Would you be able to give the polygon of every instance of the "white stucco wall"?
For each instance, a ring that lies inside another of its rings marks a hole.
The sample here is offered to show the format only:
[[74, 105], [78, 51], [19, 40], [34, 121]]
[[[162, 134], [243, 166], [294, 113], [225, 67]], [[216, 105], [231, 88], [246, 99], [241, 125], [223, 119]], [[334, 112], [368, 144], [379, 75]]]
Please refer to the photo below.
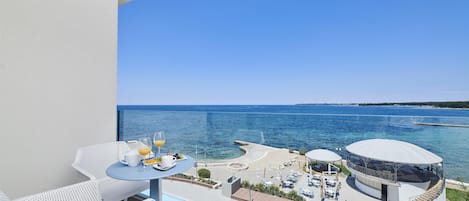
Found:
[[417, 196], [422, 194], [425, 193], [426, 189], [428, 189], [430, 183], [429, 181], [427, 182], [420, 183], [404, 182], [400, 182], [399, 194], [400, 200], [409, 200], [409, 198]]
[[117, 1], [76, 0], [50, 0], [46, 1], [26, 0], [1, 0], [0, 5], [0, 180], [0, 189], [13, 198], [73, 183], [85, 179], [71, 168], [76, 149], [81, 146], [115, 140], [116, 132], [116, 91]]
[[370, 187], [366, 185], [361, 183], [358, 179], [355, 179], [355, 183], [356, 187], [362, 191], [363, 192], [378, 199], [381, 199], [381, 191], [378, 190]]
[[388, 201], [399, 201], [399, 187], [397, 186], [388, 185], [387, 188], [387, 197]]

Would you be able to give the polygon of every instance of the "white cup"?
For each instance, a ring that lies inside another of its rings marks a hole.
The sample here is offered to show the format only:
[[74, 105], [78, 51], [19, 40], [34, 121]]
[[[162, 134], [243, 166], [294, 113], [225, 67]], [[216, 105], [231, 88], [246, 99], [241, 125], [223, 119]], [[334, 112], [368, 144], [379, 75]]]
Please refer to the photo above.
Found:
[[172, 166], [176, 161], [176, 157], [169, 155], [164, 155], [166, 156], [162, 156], [160, 165], [162, 168], [166, 168]]
[[134, 150], [129, 150], [131, 151], [127, 151], [124, 156], [126, 163], [127, 161], [128, 166], [133, 167], [137, 167], [140, 162], [140, 155]]

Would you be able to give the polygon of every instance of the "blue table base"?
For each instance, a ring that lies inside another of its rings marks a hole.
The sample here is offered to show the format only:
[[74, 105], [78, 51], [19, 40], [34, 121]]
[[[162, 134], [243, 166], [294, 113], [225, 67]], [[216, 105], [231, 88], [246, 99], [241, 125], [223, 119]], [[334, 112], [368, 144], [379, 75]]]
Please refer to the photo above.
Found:
[[162, 197], [161, 180], [159, 179], [152, 179], [154, 180], [150, 180], [150, 198], [152, 198], [156, 200], [157, 201], [162, 201]]

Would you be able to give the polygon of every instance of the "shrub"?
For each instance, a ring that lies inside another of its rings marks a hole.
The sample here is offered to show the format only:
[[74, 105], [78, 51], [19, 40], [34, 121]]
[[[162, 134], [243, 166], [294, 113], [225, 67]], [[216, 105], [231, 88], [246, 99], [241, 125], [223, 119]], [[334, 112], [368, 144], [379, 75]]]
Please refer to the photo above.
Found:
[[286, 194], [286, 197], [291, 200], [298, 201], [303, 201], [305, 200], [302, 196], [298, 195], [296, 191], [294, 190], [291, 191]]
[[210, 178], [211, 175], [210, 170], [203, 168], [198, 170], [198, 174], [200, 178]]
[[351, 175], [351, 172], [347, 169], [345, 165], [339, 164], [341, 165], [335, 165], [340, 168], [340, 170], [344, 175], [349, 176]]
[[204, 178], [200, 179], [201, 182], [211, 185], [214, 185], [218, 183], [209, 179], [202, 179]]
[[245, 188], [249, 188], [250, 186], [250, 185], [249, 181], [245, 180], [244, 179], [241, 183], [241, 187]]
[[256, 184], [255, 186], [255, 189], [256, 191], [265, 192], [265, 190], [264, 185], [259, 183], [260, 184]]
[[191, 176], [183, 174], [179, 173], [181, 174], [177, 174], [173, 176], [176, 177], [187, 179], [192, 180], [195, 178], [192, 176]]
[[277, 186], [271, 185], [273, 186], [270, 186], [266, 188], [265, 187], [265, 192], [266, 192], [272, 195], [276, 195], [276, 192], [280, 190], [278, 186]]
[[302, 196], [297, 194], [297, 192], [293, 190], [288, 193], [286, 193], [283, 191], [277, 186], [272, 186], [266, 187], [262, 184], [250, 184], [248, 181], [244, 180], [241, 182], [241, 186], [244, 188], [250, 188], [250, 189], [264, 193], [270, 194], [275, 196], [280, 197], [286, 198], [295, 201], [305, 201], [305, 200]]
[[294, 198], [297, 194], [295, 190], [291, 190], [291, 191], [287, 193], [287, 198], [291, 199], [295, 199]]
[[299, 154], [301, 155], [305, 155], [307, 151], [307, 150], [303, 148], [299, 150]]

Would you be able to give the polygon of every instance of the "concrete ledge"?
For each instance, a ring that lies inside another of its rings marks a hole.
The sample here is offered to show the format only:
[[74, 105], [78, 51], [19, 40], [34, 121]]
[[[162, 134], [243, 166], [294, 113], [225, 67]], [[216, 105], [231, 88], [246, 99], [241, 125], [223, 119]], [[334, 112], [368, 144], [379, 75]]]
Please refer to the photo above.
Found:
[[205, 187], [209, 188], [214, 189], [220, 186], [218, 183], [214, 185], [212, 185], [202, 182], [188, 179], [177, 177], [171, 176], [173, 177], [166, 177], [165, 179], [176, 181], [178, 181], [194, 184]]
[[[445, 179], [446, 187], [446, 188], [459, 190], [464, 191], [469, 191], [469, 183], [466, 183], [453, 180], [449, 179]], [[464, 189], [465, 188], [467, 189]]]

